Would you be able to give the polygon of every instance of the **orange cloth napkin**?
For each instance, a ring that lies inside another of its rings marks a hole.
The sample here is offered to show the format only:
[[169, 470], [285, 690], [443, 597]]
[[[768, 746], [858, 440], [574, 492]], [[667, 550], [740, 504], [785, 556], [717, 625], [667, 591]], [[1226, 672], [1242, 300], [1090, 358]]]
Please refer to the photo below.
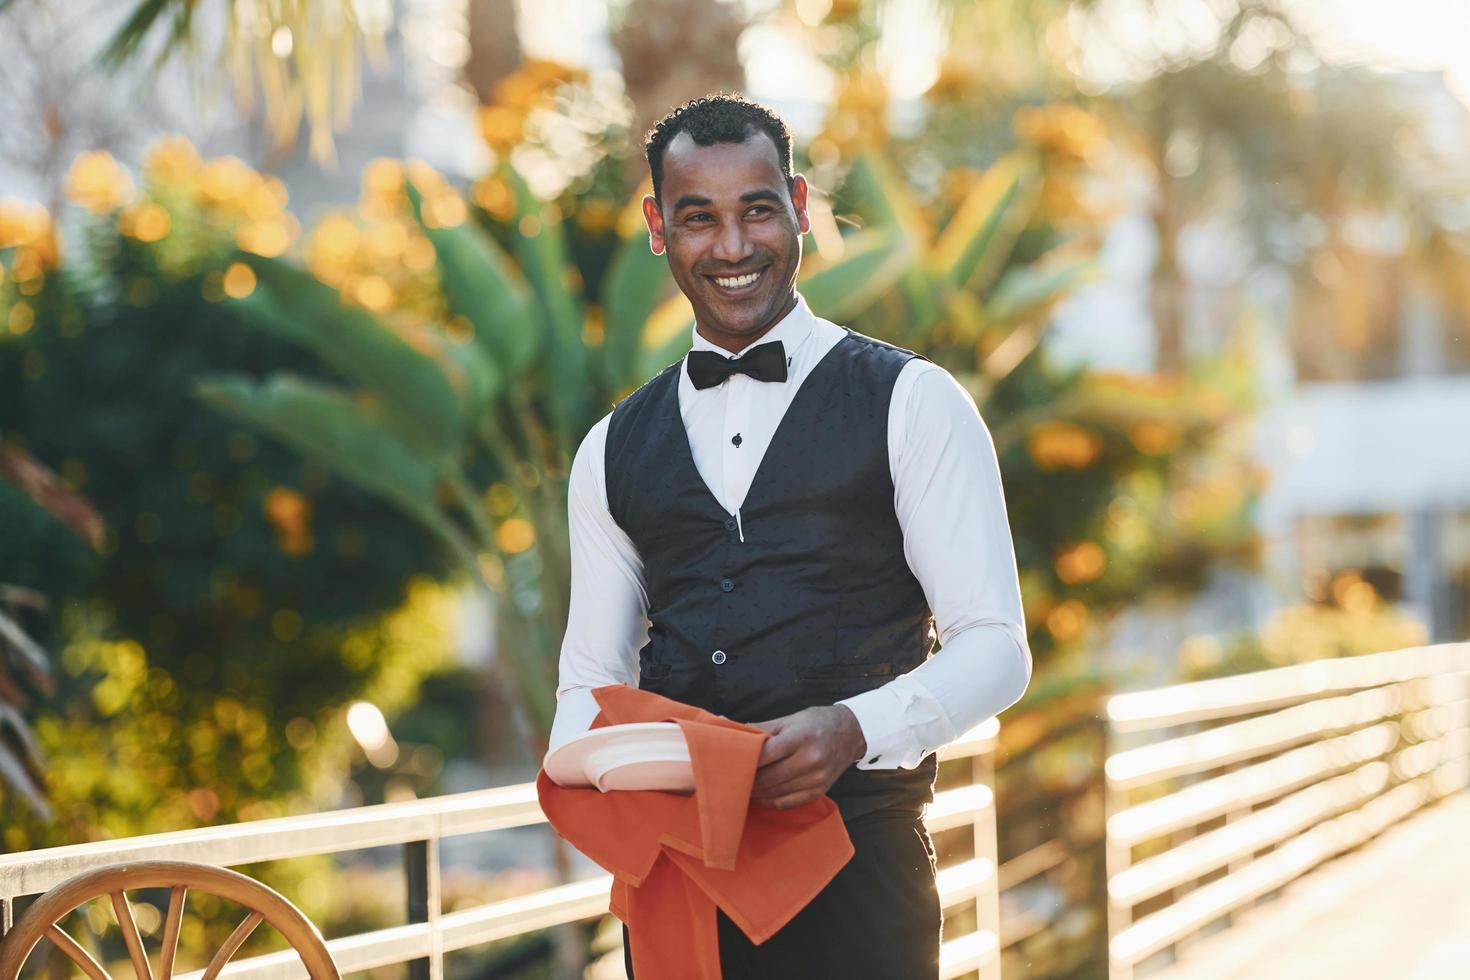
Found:
[[639, 980], [718, 980], [721, 976], [715, 911], [718, 906], [755, 944], [763, 943], [821, 891], [855, 852], [834, 802], [825, 796], [798, 807], [783, 810], [749, 805], [752, 786], [766, 732], [655, 694], [618, 684], [592, 691], [601, 709], [592, 726], [671, 720], [679, 723], [689, 746], [695, 781], [693, 796], [659, 791], [613, 791], [560, 787], [542, 771], [537, 776], [538, 797], [549, 822], [564, 838], [614, 875], [610, 911], [628, 926], [634, 972]]

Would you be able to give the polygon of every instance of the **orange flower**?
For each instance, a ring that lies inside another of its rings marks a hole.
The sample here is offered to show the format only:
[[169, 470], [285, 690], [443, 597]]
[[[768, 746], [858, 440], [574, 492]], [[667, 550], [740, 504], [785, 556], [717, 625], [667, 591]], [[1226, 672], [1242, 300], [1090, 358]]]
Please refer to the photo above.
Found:
[[1091, 464], [1101, 452], [1102, 444], [1098, 436], [1076, 424], [1064, 421], [1048, 421], [1035, 426], [1028, 436], [1027, 447], [1031, 456], [1042, 469], [1051, 470], [1068, 468], [1081, 469]]

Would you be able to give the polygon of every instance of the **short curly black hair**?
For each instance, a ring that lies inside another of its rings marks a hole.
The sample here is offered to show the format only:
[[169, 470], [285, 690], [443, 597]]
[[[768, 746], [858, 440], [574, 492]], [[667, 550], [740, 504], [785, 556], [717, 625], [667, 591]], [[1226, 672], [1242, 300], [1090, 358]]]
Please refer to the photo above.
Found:
[[652, 180], [654, 198], [662, 203], [660, 194], [663, 171], [663, 155], [668, 144], [681, 132], [687, 132], [698, 146], [707, 146], [719, 143], [744, 143], [758, 132], [764, 132], [775, 145], [783, 175], [790, 190], [793, 180], [791, 133], [785, 121], [773, 111], [738, 94], [719, 93], [693, 99], [675, 108], [649, 130], [645, 136], [645, 150]]

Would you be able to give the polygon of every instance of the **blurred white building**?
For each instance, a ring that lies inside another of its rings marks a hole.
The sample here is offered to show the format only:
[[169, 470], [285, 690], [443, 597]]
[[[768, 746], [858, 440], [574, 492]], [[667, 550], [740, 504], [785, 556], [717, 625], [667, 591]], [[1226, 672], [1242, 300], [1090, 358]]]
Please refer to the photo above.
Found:
[[[1144, 644], [1160, 655], [1193, 632], [1227, 632], [1259, 623], [1273, 609], [1316, 593], [1338, 572], [1355, 569], [1429, 628], [1433, 640], [1470, 637], [1470, 321], [1447, 307], [1406, 257], [1402, 229], [1388, 221], [1357, 230], [1362, 262], [1349, 272], [1369, 314], [1350, 331], [1340, 330], [1323, 298], [1342, 283], [1295, 284], [1285, 270], [1244, 271], [1228, 235], [1198, 228], [1182, 243], [1189, 296], [1185, 347], [1194, 354], [1214, 351], [1230, 330], [1255, 329], [1259, 389], [1268, 401], [1254, 441], [1256, 458], [1271, 474], [1257, 516], [1268, 550], [1263, 580], [1252, 582], [1225, 575], [1190, 611], [1125, 616], [1113, 640], [1121, 649]], [[1156, 244], [1146, 214], [1140, 209], [1116, 222], [1104, 249], [1108, 277], [1081, 292], [1060, 309], [1054, 324], [1054, 351], [1064, 359], [1138, 371], [1152, 368], [1154, 341], [1147, 297]], [[1458, 175], [1470, 174], [1470, 114], [1435, 71], [1394, 75], [1422, 111], [1431, 139]]]

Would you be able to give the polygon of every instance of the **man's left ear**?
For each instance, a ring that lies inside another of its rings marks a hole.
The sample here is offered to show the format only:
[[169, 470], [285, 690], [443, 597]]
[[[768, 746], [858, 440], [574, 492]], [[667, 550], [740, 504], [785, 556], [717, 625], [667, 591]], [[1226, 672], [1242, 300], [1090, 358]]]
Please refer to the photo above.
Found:
[[808, 190], [807, 184], [803, 175], [797, 173], [793, 179], [791, 191], [791, 198], [796, 215], [800, 233], [805, 234], [810, 230], [810, 221], [807, 208]]

